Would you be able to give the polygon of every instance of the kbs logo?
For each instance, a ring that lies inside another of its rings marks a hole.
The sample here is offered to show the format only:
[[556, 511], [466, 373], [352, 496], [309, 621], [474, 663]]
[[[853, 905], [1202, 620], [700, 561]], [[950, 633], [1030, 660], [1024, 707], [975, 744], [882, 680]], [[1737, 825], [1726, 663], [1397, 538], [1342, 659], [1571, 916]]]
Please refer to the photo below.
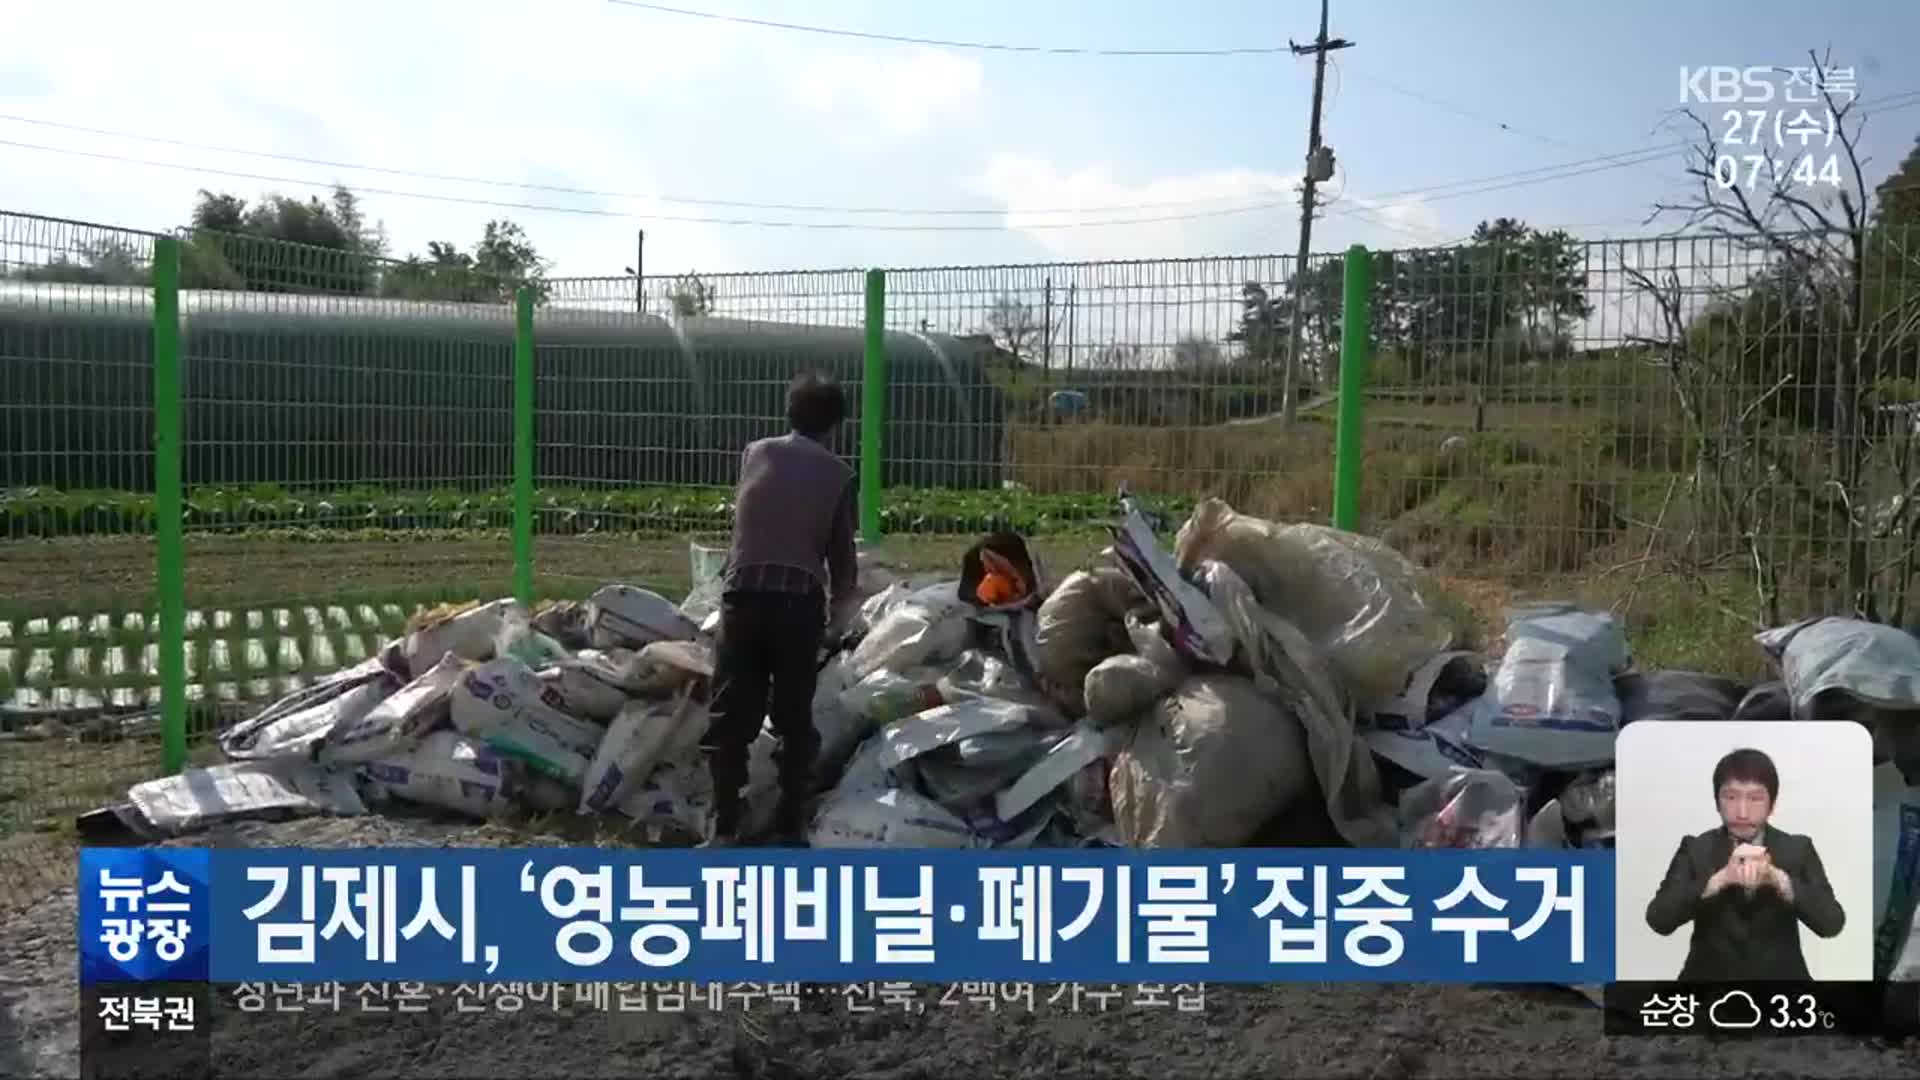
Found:
[[1682, 67], [1680, 75], [1681, 89], [1680, 99], [1683, 104], [1705, 103], [1716, 104], [1767, 104], [1773, 102], [1778, 92], [1775, 84], [1776, 70], [1766, 66], [1737, 67], [1733, 66], [1704, 66], [1700, 67]]

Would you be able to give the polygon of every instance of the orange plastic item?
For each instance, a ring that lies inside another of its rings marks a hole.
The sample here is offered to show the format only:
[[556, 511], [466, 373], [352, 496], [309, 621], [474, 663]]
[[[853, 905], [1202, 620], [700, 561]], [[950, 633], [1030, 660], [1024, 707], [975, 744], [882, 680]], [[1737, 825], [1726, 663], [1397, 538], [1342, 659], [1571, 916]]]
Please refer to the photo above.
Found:
[[997, 606], [1013, 602], [1021, 597], [1022, 592], [1017, 581], [999, 573], [991, 572], [984, 576], [977, 587], [976, 594], [980, 603], [990, 606]]
[[976, 590], [976, 597], [980, 603], [990, 606], [997, 606], [1023, 599], [1029, 590], [1025, 580], [1011, 561], [993, 551], [982, 549], [981, 560], [985, 572]]

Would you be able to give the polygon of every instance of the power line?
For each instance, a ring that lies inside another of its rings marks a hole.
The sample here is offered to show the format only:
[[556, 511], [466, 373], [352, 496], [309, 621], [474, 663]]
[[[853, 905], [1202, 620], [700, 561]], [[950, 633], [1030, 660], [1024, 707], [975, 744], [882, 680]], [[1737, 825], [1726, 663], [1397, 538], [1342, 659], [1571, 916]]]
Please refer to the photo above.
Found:
[[1359, 77], [1386, 90], [1425, 104], [1494, 126], [1504, 131], [1540, 142], [1569, 149], [1579, 149], [1567, 141], [1516, 126], [1497, 118], [1398, 84], [1365, 71], [1358, 71]]
[[[368, 165], [229, 147], [12, 115], [0, 114], [0, 120], [206, 151], [326, 167], [447, 182], [602, 198], [799, 212], [944, 216], [1002, 216], [1006, 208], [904, 208], [850, 207], [700, 199], [541, 184]], [[1394, 198], [1419, 195], [1510, 178], [1536, 175], [1643, 154], [1660, 147], [1644, 148], [1433, 186], [1425, 186], [1375, 197]], [[1203, 199], [1137, 203], [1092, 207], [1021, 210], [1023, 214], [1046, 216], [1081, 213], [1116, 212], [1212, 206], [1245, 196], [1216, 196]], [[85, 153], [62, 148], [15, 142], [6, 145], [62, 153]], [[313, 181], [289, 179], [277, 182], [309, 184]], [[170, 163], [154, 162], [163, 167], [190, 168]], [[227, 172], [193, 166], [194, 171]], [[232, 174], [253, 180], [251, 174]], [[123, 159], [140, 164], [141, 159]]]
[[[1111, 49], [1059, 46], [1039, 46], [929, 38], [832, 28], [690, 10], [634, 0], [608, 0], [612, 4], [655, 12], [763, 28], [853, 39], [993, 52], [1050, 55], [1130, 57], [1217, 57], [1247, 55], [1273, 55], [1293, 51], [1291, 46], [1190, 49]], [[1572, 149], [1574, 144], [1515, 126], [1437, 97], [1368, 74], [1367, 78], [1391, 91], [1534, 140]]]
[[[174, 147], [299, 164], [461, 184], [612, 199], [643, 200], [674, 204], [805, 213], [826, 213], [852, 215], [945, 216], [997, 216], [1004, 212], [1001, 208], [928, 208], [807, 204], [728, 200], [594, 189], [496, 179], [354, 163], [211, 144], [0, 113], [0, 120], [114, 138], [121, 138]], [[1044, 215], [1062, 215], [1168, 209], [1219, 204], [1243, 196], [1217, 196], [1201, 199], [1032, 210], [1027, 212]]]
[[[554, 185], [357, 163], [190, 141], [123, 130], [75, 124], [11, 114], [0, 114], [1, 121], [222, 154], [451, 183], [589, 197], [729, 208], [857, 216], [998, 217], [1007, 211], [1003, 208], [860, 206], [729, 200]], [[1650, 145], [1640, 148], [1439, 185], [1416, 188], [1372, 197], [1377, 199], [1419, 195], [1456, 187], [1478, 185], [1489, 181], [1537, 175], [1648, 152], [1665, 147]], [[1228, 195], [1203, 198], [1024, 210], [1029, 214], [1047, 216], [1177, 209], [1214, 206], [1245, 197]], [[1920, 91], [1908, 91], [1872, 101], [1866, 106], [1889, 111], [1920, 101]], [[54, 148], [17, 143], [18, 147], [67, 152]]]
[[[716, 225], [811, 230], [909, 232], [987, 232], [1012, 231], [1009, 225], [930, 225], [841, 222], [815, 222], [630, 213], [586, 207], [574, 207], [357, 186], [359, 193], [459, 204], [629, 220], [653, 220]], [[1676, 141], [1633, 150], [1438, 185], [1432, 185], [1373, 195], [1344, 195], [1374, 203], [1406, 199], [1434, 201], [1471, 196], [1649, 163], [1677, 149], [1692, 149], [1691, 142]], [[0, 139], [1, 146], [208, 175], [329, 190], [338, 185], [333, 182], [220, 169]], [[1127, 219], [1021, 225], [1018, 230], [1129, 226], [1235, 215], [1293, 206], [1292, 200], [1274, 200], [1210, 211]], [[1920, 104], [1920, 91], [1911, 91], [1864, 103], [1884, 113]], [[448, 179], [543, 191], [543, 186], [466, 178]], [[652, 198], [576, 189], [566, 191], [610, 198]], [[1329, 210], [1327, 217], [1354, 212], [1350, 204]], [[99, 132], [139, 139], [152, 137], [103, 131]], [[399, 172], [341, 164], [333, 167]], [[988, 213], [1010, 216], [1014, 211], [1002, 208]]]
[[1258, 46], [1194, 49], [1112, 49], [1085, 47], [1028, 45], [917, 37], [798, 24], [691, 10], [631, 0], [608, 0], [616, 5], [679, 16], [800, 33], [883, 42], [1002, 53], [1119, 57], [1214, 57], [1282, 54], [1290, 51], [1286, 46], [1262, 47]]
[[[357, 193], [459, 204], [618, 219], [665, 221], [700, 224], [813, 230], [903, 232], [1008, 232], [1007, 225], [947, 225], [844, 222], [813, 222], [749, 218], [727, 218], [648, 213], [641, 214], [594, 208], [487, 199], [355, 185], [350, 189]], [[326, 190], [339, 186], [334, 182], [220, 169], [0, 139], [3, 146], [266, 183], [296, 185]], [[1021, 225], [1020, 230], [1123, 226], [1178, 221], [1241, 214], [1294, 205], [1289, 201], [1273, 201], [1217, 210], [1135, 218]]]
[[[1206, 219], [1294, 207], [1292, 199], [1267, 201], [1214, 210], [1130, 218], [1022, 224], [909, 224], [857, 222], [815, 222], [752, 218], [732, 218], [629, 212], [361, 186], [352, 187], [356, 193], [456, 204], [626, 220], [672, 221], [680, 223], [832, 231], [919, 232], [999, 232], [1126, 226]], [[1594, 164], [1555, 173], [1539, 169], [1430, 188], [1419, 188], [1367, 198], [1372, 202], [1410, 198], [1434, 201], [1541, 183], [1646, 163], [1685, 144], [1678, 143], [1593, 159]], [[339, 185], [334, 182], [221, 169], [0, 139], [1, 146], [272, 184], [282, 184], [329, 190]], [[1014, 216], [1028, 212], [1004, 208], [999, 215]], [[1349, 212], [1338, 208], [1332, 214]]]

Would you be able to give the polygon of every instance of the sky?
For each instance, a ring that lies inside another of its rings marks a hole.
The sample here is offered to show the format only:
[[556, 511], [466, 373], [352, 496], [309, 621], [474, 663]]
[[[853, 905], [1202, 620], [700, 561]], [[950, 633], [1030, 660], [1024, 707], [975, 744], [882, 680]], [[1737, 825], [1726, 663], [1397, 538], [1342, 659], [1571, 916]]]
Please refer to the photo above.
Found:
[[[1290, 55], [1139, 57], [1015, 53], [861, 40], [688, 17], [598, 0], [417, 0], [155, 4], [138, 0], [0, 0], [9, 48], [0, 49], [0, 209], [157, 230], [185, 222], [197, 190], [311, 195], [338, 181], [358, 190], [399, 254], [437, 239], [470, 245], [490, 217], [519, 221], [559, 275], [618, 275], [635, 261], [635, 231], [644, 228], [646, 273], [1290, 254], [1298, 242], [1297, 182], [1306, 145], [1313, 63]], [[1919, 9], [1913, 0], [1720, 4], [1335, 0], [1331, 32], [1354, 42], [1329, 67], [1323, 136], [1339, 160], [1313, 250], [1418, 246], [1455, 240], [1499, 214], [1596, 238], [1638, 235], [1654, 202], [1681, 193], [1679, 152], [1621, 168], [1527, 172], [1672, 143], [1683, 65], [1796, 65], [1814, 47], [1855, 68], [1862, 100], [1920, 90]], [[963, 5], [914, 0], [678, 0], [699, 11], [904, 36], [1097, 49], [1225, 49], [1311, 40], [1319, 13], [1311, 0], [975, 0]], [[1866, 129], [1870, 180], [1895, 165], [1920, 131], [1919, 102], [1875, 116]], [[847, 213], [847, 208], [961, 211], [947, 214]], [[833, 212], [695, 201], [837, 207]]]

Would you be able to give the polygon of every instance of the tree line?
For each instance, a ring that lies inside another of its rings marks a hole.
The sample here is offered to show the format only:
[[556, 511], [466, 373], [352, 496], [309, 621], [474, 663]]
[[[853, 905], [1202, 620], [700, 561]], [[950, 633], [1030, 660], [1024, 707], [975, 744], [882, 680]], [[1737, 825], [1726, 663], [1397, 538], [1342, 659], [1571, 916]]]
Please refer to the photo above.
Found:
[[[1428, 357], [1455, 347], [1513, 346], [1529, 353], [1567, 350], [1567, 327], [1591, 314], [1585, 247], [1565, 231], [1537, 229], [1513, 218], [1482, 222], [1467, 241], [1449, 247], [1377, 254], [1369, 314], [1371, 338], [1376, 349], [1402, 349], [1411, 357]], [[1240, 288], [1238, 317], [1232, 329], [1219, 339], [1186, 333], [1156, 362], [1147, 346], [1124, 342], [1106, 342], [1072, 361], [1090, 373], [1136, 371], [1145, 366], [1186, 373], [1215, 372], [1228, 380], [1258, 380], [1284, 359], [1298, 311], [1305, 374], [1310, 384], [1337, 348], [1343, 328], [1345, 257], [1320, 258], [1280, 283], [1249, 281]], [[1005, 293], [989, 304], [982, 333], [1014, 366], [1031, 366], [1055, 339], [1029, 302]]]
[[[428, 242], [426, 252], [394, 257], [385, 226], [367, 221], [357, 196], [348, 188], [336, 187], [327, 199], [269, 194], [252, 201], [230, 193], [199, 191], [187, 225], [175, 231], [182, 241], [180, 275], [182, 288], [373, 296], [393, 299], [507, 303], [521, 286], [531, 286], [542, 301], [548, 296], [547, 263], [521, 226], [506, 218], [487, 221], [479, 238], [467, 247], [441, 240]], [[148, 261], [125, 239], [111, 237], [82, 243], [44, 265], [17, 268], [10, 276], [31, 281], [142, 285], [151, 283]]]

